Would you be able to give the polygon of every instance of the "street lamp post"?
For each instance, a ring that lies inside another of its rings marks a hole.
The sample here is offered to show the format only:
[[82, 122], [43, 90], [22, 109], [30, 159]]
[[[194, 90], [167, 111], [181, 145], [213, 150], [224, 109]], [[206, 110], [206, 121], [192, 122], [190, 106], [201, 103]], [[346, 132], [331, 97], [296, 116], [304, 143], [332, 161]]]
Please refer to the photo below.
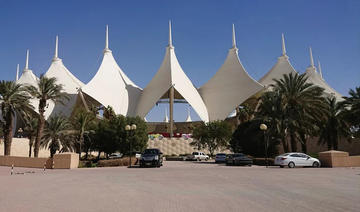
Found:
[[265, 124], [261, 124], [260, 126], [260, 130], [262, 130], [264, 135], [264, 139], [265, 153], [265, 157], [266, 169], [268, 166], [267, 148], [268, 149], [267, 145], [268, 147], [267, 142], [266, 135], [267, 125]]
[[17, 132], [18, 132], [18, 137], [22, 138], [23, 129], [21, 128], [19, 128]]
[[[130, 127], [130, 125], [126, 125], [125, 127], [125, 131], [128, 132], [135, 131], [137, 127], [136, 124], [132, 124]], [[131, 169], [131, 159], [132, 149], [131, 140], [129, 140], [129, 151], [130, 149], [129, 156], [129, 166]], [[128, 136], [128, 133], [127, 134]]]

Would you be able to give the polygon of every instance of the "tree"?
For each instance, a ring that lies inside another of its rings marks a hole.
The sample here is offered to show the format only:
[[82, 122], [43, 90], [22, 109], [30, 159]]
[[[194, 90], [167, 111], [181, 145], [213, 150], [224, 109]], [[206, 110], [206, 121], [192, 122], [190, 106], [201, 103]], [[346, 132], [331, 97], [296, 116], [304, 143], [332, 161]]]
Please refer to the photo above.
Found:
[[351, 126], [352, 136], [357, 137], [355, 138], [360, 138], [360, 87], [356, 87], [354, 90], [350, 89], [349, 93], [350, 97], [344, 97], [345, 101], [343, 102], [345, 111], [345, 117], [348, 122]]
[[[118, 151], [127, 155], [130, 155], [130, 143], [131, 141], [132, 150], [138, 151], [142, 151], [146, 148], [148, 139], [147, 132], [147, 126], [143, 119], [139, 117], [125, 117], [121, 115], [118, 115], [110, 119], [103, 119], [99, 121], [96, 128], [94, 137], [96, 149], [100, 152], [104, 152], [108, 154]], [[136, 123], [137, 127], [135, 131], [127, 132], [125, 130], [125, 125], [131, 125]]]
[[278, 92], [270, 91], [263, 94], [260, 99], [260, 103], [256, 117], [257, 120], [262, 120], [261, 123], [265, 123], [268, 127], [267, 133], [270, 139], [280, 141], [282, 145], [285, 152], [289, 152], [289, 145], [287, 139], [287, 134], [286, 115], [283, 107], [282, 106], [282, 99]]
[[[87, 134], [87, 135], [91, 132], [90, 127], [92, 123], [95, 119], [96, 118], [94, 113], [83, 109], [79, 109], [75, 111], [75, 114], [71, 120], [72, 125], [73, 127], [74, 133], [78, 139], [77, 140], [77, 151], [79, 154], [79, 156], [81, 159], [82, 147], [84, 143], [84, 135]], [[87, 154], [88, 150], [88, 148], [86, 152]]]
[[0, 81], [0, 99], [2, 119], [0, 119], [4, 136], [4, 155], [10, 155], [11, 151], [11, 147], [13, 135], [13, 131], [14, 119], [16, 113], [24, 112], [28, 112], [33, 108], [30, 104], [30, 97], [25, 91], [23, 86], [12, 81]]
[[222, 148], [227, 147], [232, 133], [231, 127], [227, 122], [223, 121], [214, 121], [199, 126], [194, 129], [193, 134], [194, 141], [190, 145], [196, 146], [200, 149], [207, 148], [210, 153], [210, 155], [213, 155], [216, 150]]
[[255, 112], [253, 108], [252, 108], [247, 104], [245, 104], [238, 107], [236, 113], [239, 121], [242, 123], [249, 121], [254, 118], [254, 116]]
[[41, 141], [41, 145], [39, 145], [43, 148], [47, 148], [51, 151], [50, 152], [51, 159], [56, 152], [56, 151], [60, 151], [60, 147], [66, 148], [67, 149], [71, 149], [73, 148], [73, 144], [69, 143], [67, 138], [65, 138], [69, 135], [68, 133], [71, 126], [67, 119], [63, 116], [61, 116], [55, 115], [49, 119], [44, 130], [44, 134]]
[[23, 114], [23, 120], [25, 125], [24, 130], [24, 132], [26, 136], [29, 140], [29, 157], [31, 157], [32, 153], [32, 149], [36, 136], [38, 125], [38, 118], [37, 118], [32, 114]]
[[44, 118], [45, 109], [49, 100], [53, 101], [55, 103], [59, 103], [64, 104], [63, 100], [69, 99], [66, 93], [63, 93], [63, 87], [61, 84], [57, 84], [56, 78], [48, 78], [43, 75], [41, 75], [39, 80], [37, 86], [27, 86], [27, 90], [30, 94], [30, 95], [39, 100], [39, 107], [38, 126], [34, 150], [34, 157], [38, 157], [39, 149], [42, 136], [45, 124], [45, 116]]
[[350, 125], [346, 121], [344, 117], [345, 113], [344, 112], [345, 109], [343, 104], [341, 102], [337, 102], [335, 97], [330, 97], [326, 99], [327, 107], [327, 111], [326, 115], [323, 120], [320, 128], [320, 132], [319, 143], [323, 144], [327, 144], [329, 150], [333, 149], [337, 151], [339, 140], [343, 137], [350, 139]]
[[[300, 75], [290, 73], [292, 74], [285, 75], [279, 80], [275, 80], [273, 87], [275, 95], [279, 95], [281, 105], [277, 105], [282, 107], [283, 115], [282, 121], [285, 125], [289, 135], [292, 151], [297, 152], [297, 142], [302, 141], [306, 147], [306, 136], [301, 136], [301, 133], [307, 133], [306, 129], [315, 128], [313, 120], [317, 120], [320, 116], [321, 118], [325, 112], [323, 92], [324, 89], [307, 82], [307, 78], [305, 74]], [[299, 139], [300, 136], [303, 140]]]
[[[245, 154], [251, 155], [255, 157], [264, 157], [265, 155], [264, 133], [259, 128], [260, 124], [265, 123], [260, 119], [253, 119], [253, 120], [241, 123], [238, 127], [234, 132], [230, 141], [230, 147], [233, 152], [241, 152]], [[279, 140], [271, 137], [269, 132], [270, 128], [269, 127], [265, 135], [268, 140], [267, 152], [269, 156], [273, 156], [277, 155], [278, 151], [277, 146], [279, 144]]]

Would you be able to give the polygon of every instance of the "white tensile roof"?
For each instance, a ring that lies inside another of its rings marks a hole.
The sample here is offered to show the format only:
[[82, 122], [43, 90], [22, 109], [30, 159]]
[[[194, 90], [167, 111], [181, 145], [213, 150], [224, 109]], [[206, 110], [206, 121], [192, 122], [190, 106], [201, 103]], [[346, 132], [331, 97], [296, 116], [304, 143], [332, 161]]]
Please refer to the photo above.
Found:
[[78, 89], [85, 85], [73, 75], [64, 65], [62, 61], [63, 60], [58, 57], [58, 36], [56, 36], [56, 38], [55, 53], [50, 66], [48, 70], [45, 74], [46, 77], [54, 77], [57, 79], [57, 83], [63, 85], [64, 92], [68, 94], [69, 100], [64, 100], [64, 104], [56, 103], [51, 115], [60, 114], [67, 116], [70, 116], [76, 101], [76, 97], [78, 92]]
[[45, 74], [46, 77], [54, 77], [57, 79], [57, 83], [59, 83], [63, 85], [64, 92], [68, 93], [69, 94], [76, 94], [78, 93], [78, 89], [85, 85], [84, 84], [72, 74], [64, 65], [62, 61], [63, 60], [58, 57], [58, 36], [56, 36], [56, 38], [55, 53], [50, 66], [48, 70]]
[[224, 63], [215, 75], [199, 89], [199, 91], [207, 107], [209, 114], [209, 121], [219, 120], [223, 120], [238, 106], [250, 97], [263, 89], [263, 86], [257, 82], [257, 81], [250, 77], [242, 65], [238, 56], [238, 50], [236, 46], [234, 25], [233, 28], [233, 45], [228, 54]]
[[286, 54], [284, 35], [282, 33], [282, 54], [278, 59], [277, 63], [270, 69], [270, 71], [265, 74], [259, 81], [259, 83], [260, 83], [268, 88], [272, 84], [274, 84], [274, 79], [278, 80], [282, 78], [284, 74], [287, 75], [291, 73], [296, 74], [298, 74], [290, 63], [288, 56]]
[[172, 44], [171, 27], [171, 22], [169, 22], [169, 45], [167, 46], [165, 56], [161, 65], [157, 73], [143, 91], [139, 102], [137, 106], [136, 114], [142, 117], [146, 116], [151, 109], [162, 96], [167, 93], [172, 86], [174, 87], [175, 91], [179, 93], [192, 107], [199, 116], [202, 121], [208, 122], [209, 120], [207, 109], [199, 93], [190, 80], [186, 75], [180, 65], [178, 61]]
[[313, 56], [312, 55], [312, 51], [310, 47], [310, 66], [306, 69], [305, 73], [308, 78], [308, 82], [314, 83], [313, 84], [323, 88], [324, 89], [324, 93], [328, 95], [329, 96], [334, 95], [337, 101], [342, 101], [344, 100], [341, 94], [339, 93], [328, 85], [322, 77], [320, 62], [319, 65], [319, 69], [320, 73], [318, 73], [314, 64]]
[[[38, 87], [38, 83], [39, 79], [33, 74], [32, 70], [30, 70], [28, 65], [29, 63], [29, 50], [27, 50], [26, 58], [26, 62], [25, 67], [22, 74], [18, 80], [15, 82], [25, 86], [29, 86], [31, 85], [37, 87]], [[44, 117], [45, 115], [45, 119], [47, 119], [51, 113], [52, 109], [53, 111], [54, 106], [53, 102], [48, 101], [48, 106], [46, 107]], [[30, 99], [30, 104], [34, 107], [34, 111], [38, 113], [39, 111], [38, 109], [39, 105], [39, 101], [40, 100], [32, 98], [34, 99]]]
[[89, 83], [82, 87], [82, 91], [97, 101], [105, 107], [110, 106], [113, 108], [116, 114], [120, 114], [126, 116], [134, 116], [137, 103], [141, 93], [141, 89], [136, 84], [131, 81], [121, 69], [113, 57], [112, 52], [108, 47], [108, 28], [106, 25], [106, 41], [105, 48], [103, 52], [103, 59], [101, 64], [96, 74]]

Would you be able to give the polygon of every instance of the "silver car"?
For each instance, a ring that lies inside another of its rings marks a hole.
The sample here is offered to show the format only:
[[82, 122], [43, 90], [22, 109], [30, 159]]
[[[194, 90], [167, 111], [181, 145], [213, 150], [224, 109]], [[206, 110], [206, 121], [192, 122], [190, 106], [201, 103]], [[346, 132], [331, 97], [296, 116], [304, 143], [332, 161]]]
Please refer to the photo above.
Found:
[[290, 153], [287, 153], [280, 155], [275, 158], [274, 164], [277, 165], [278, 165], [282, 168], [286, 166], [287, 166], [290, 168], [295, 168], [296, 166], [300, 166], [305, 167], [303, 166], [317, 167], [315, 168], [320, 167], [320, 161], [317, 159], [303, 153], [294, 152]]
[[216, 153], [215, 159], [215, 163], [225, 163], [226, 161], [226, 154], [224, 153], [218, 153], [217, 155]]

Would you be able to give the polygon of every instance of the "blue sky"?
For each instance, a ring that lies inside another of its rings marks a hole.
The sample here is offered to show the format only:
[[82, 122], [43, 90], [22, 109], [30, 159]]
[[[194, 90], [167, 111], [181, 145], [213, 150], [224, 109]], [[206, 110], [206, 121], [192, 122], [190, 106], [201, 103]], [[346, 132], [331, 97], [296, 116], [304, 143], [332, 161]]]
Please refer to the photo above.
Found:
[[[349, 89], [360, 85], [360, 1], [353, 0], [293, 1], [214, 1], [105, 1], [19, 1], [1, 0], [0, 5], [0, 79], [11, 80], [15, 78], [16, 64], [20, 64], [21, 70], [25, 66], [25, 49], [30, 49], [30, 67], [36, 75], [46, 72], [53, 56], [55, 35], [59, 35], [59, 55], [69, 70], [86, 84], [95, 74], [101, 61], [104, 44], [105, 25], [108, 24], [110, 29], [110, 47], [118, 63], [123, 70], [135, 83], [144, 88], [154, 75], [162, 62], [168, 37], [168, 19], [173, 21], [173, 41], [178, 59], [185, 72], [198, 88], [212, 77], [222, 64], [231, 45], [231, 23], [235, 24], [240, 58], [245, 68], [252, 77], [259, 80], [276, 62], [281, 53], [281, 33], [285, 34], [287, 53], [294, 68], [302, 73], [309, 64], [308, 46], [312, 47], [315, 60], [320, 59], [325, 80], [341, 94], [346, 95]], [[154, 108], [147, 118], [152, 121], [159, 121], [163, 119], [166, 105], [161, 105]], [[176, 105], [175, 120], [181, 121], [186, 119], [186, 105]], [[192, 110], [192, 116], [197, 119], [196, 114]]]

